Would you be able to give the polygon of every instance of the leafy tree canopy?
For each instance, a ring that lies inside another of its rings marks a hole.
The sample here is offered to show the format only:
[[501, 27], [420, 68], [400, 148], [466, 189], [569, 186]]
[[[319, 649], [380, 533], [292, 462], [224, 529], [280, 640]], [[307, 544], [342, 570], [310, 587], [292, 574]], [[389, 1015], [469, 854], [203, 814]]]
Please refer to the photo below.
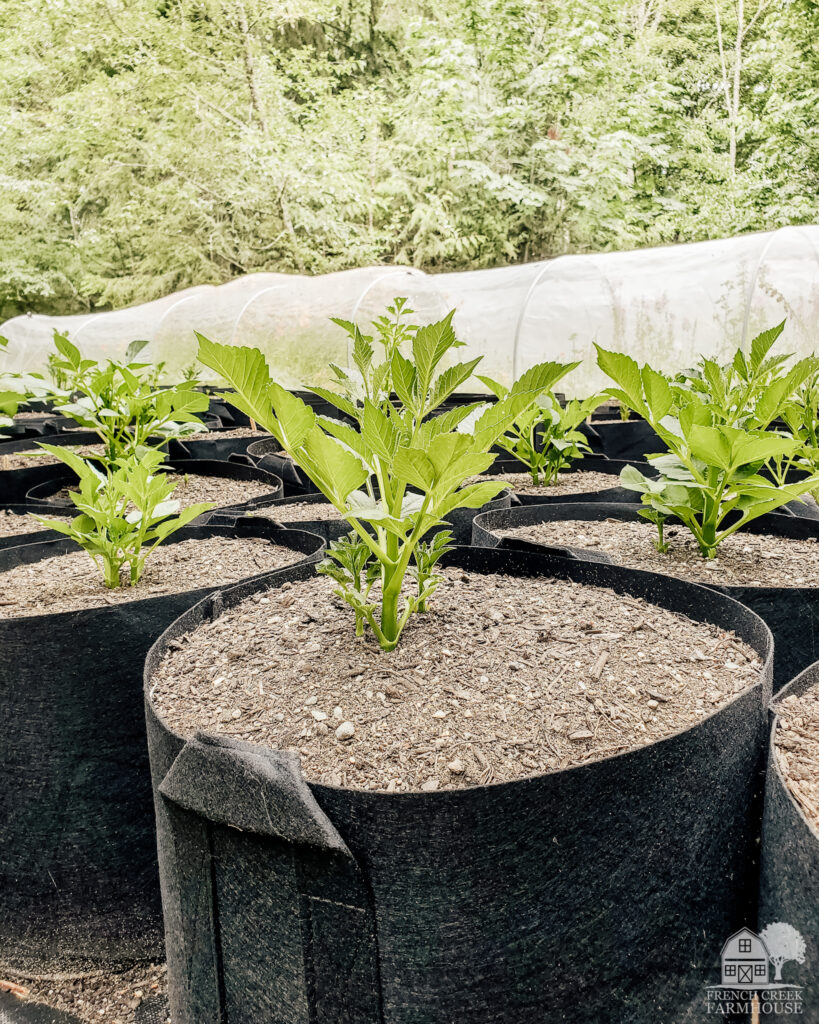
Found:
[[817, 0], [561, 0], [288, 0], [274, 5], [255, 0], [6, 0], [0, 6], [0, 232], [0, 313], [80, 311], [146, 301], [194, 283], [219, 282], [255, 269], [321, 273], [369, 263], [407, 263], [430, 270], [486, 267], [580, 251], [615, 249], [705, 238], [819, 220], [819, 51], [815, 46], [819, 20]]

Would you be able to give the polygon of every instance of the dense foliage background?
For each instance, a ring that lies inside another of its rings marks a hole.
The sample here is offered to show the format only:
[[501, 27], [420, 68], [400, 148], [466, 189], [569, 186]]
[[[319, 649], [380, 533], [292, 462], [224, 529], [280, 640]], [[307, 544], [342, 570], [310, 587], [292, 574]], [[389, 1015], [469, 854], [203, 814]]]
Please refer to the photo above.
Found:
[[24, 311], [69, 312], [148, 300], [193, 283], [215, 282], [260, 269], [318, 273], [378, 262], [403, 262], [434, 270], [493, 266], [574, 251], [614, 249], [706, 238], [819, 219], [819, 7], [814, 0], [295, 0], [4, 0], [0, 6], [0, 316]]

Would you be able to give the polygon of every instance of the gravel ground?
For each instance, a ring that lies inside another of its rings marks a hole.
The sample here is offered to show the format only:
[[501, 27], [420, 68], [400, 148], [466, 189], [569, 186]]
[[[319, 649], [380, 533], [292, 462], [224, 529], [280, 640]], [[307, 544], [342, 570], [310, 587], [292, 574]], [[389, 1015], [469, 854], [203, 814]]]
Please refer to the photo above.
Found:
[[732, 634], [604, 589], [565, 581], [474, 574], [448, 568], [429, 614], [413, 618], [395, 652], [383, 653], [371, 637], [355, 638], [351, 613], [321, 577], [254, 596], [174, 645], [155, 676], [155, 708], [171, 728], [185, 736], [202, 729], [298, 752], [308, 779], [356, 788], [395, 791], [459, 788], [560, 770], [644, 745], [701, 720], [757, 681], [760, 666], [754, 651]]

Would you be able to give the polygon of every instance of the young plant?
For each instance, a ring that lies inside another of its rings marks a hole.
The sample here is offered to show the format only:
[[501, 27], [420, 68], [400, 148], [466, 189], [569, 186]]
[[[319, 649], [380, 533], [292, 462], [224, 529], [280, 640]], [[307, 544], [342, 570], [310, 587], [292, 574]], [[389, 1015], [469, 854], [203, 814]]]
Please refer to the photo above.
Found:
[[202, 423], [196, 414], [208, 410], [209, 396], [197, 390], [196, 380], [188, 380], [175, 386], [162, 388], [156, 384], [154, 371], [149, 365], [132, 361], [148, 342], [137, 342], [130, 345], [124, 363], [108, 362], [103, 365], [82, 356], [79, 350], [66, 337], [55, 332], [54, 341], [59, 357], [53, 361], [52, 372], [62, 374], [67, 382], [64, 388], [53, 387], [50, 395], [57, 411], [71, 418], [80, 425], [97, 433], [105, 447], [104, 464], [114, 466], [129, 455], [160, 446], [168, 437], [181, 437], [202, 429]]
[[800, 448], [792, 455], [774, 460], [768, 466], [776, 483], [784, 485], [793, 470], [815, 473], [819, 470], [819, 360], [813, 360], [814, 365], [809, 375], [785, 404], [780, 413], [781, 418], [788, 433], [800, 442]]
[[739, 352], [728, 369], [704, 359], [702, 376], [681, 381], [670, 379], [647, 365], [641, 368], [630, 356], [598, 348], [598, 365], [618, 385], [606, 391], [647, 420], [669, 451], [645, 456], [660, 473], [657, 479], [648, 479], [632, 466], [621, 472], [623, 486], [641, 493], [644, 506], [640, 514], [658, 527], [658, 548], [666, 551], [662, 529], [669, 518], [675, 517], [691, 530], [704, 557], [713, 558], [721, 542], [753, 520], [818, 487], [819, 475], [789, 485], [779, 485], [759, 472], [773, 460], [794, 455], [802, 445], [798, 439], [765, 428], [776, 419], [809, 370], [802, 362], [785, 375], [781, 358], [766, 359], [784, 324], [754, 338], [748, 360]]
[[13, 418], [17, 413], [21, 397], [18, 392], [7, 390], [0, 390], [0, 427], [10, 426], [13, 425]]
[[[559, 473], [567, 469], [575, 460], [592, 451], [584, 435], [577, 428], [601, 403], [603, 396], [593, 396], [582, 401], [572, 400], [563, 407], [551, 391], [555, 383], [580, 364], [575, 362], [567, 364], [549, 363], [551, 383], [529, 408], [516, 419], [509, 431], [499, 438], [498, 445], [523, 464], [530, 473], [534, 484], [547, 486], [556, 482]], [[499, 399], [509, 391], [505, 386], [488, 376], [477, 376]]]
[[41, 444], [42, 448], [73, 469], [79, 479], [79, 491], [69, 493], [79, 514], [69, 522], [35, 516], [39, 522], [73, 539], [101, 569], [106, 586], [113, 589], [122, 585], [122, 569], [127, 565], [129, 582], [132, 587], [141, 579], [147, 559], [160, 543], [204, 512], [214, 507], [214, 503], [200, 503], [181, 510], [172, 496], [176, 486], [159, 469], [163, 457], [160, 451], [148, 451], [139, 459], [135, 456], [122, 458], [117, 467], [104, 474], [91, 462], [62, 447]]
[[[452, 325], [452, 313], [433, 325], [417, 327], [404, 322], [410, 312], [404, 300], [397, 300], [376, 324], [377, 340], [364, 335], [355, 324], [336, 320], [351, 336], [353, 366], [347, 370], [332, 366], [340, 392], [316, 387], [310, 389], [330, 403], [356, 425], [317, 415], [308, 405], [272, 380], [263, 355], [257, 350], [213, 343], [200, 335], [199, 361], [217, 372], [236, 391], [222, 396], [274, 435], [283, 448], [352, 526], [356, 539], [330, 550], [329, 559], [335, 565], [323, 569], [339, 583], [339, 593], [355, 612], [358, 630], [368, 625], [385, 651], [394, 649], [411, 614], [425, 609], [440, 579], [431, 569], [443, 553], [444, 539], [422, 548], [422, 541], [457, 508], [478, 508], [503, 490], [502, 481], [463, 485], [469, 477], [483, 473], [494, 461], [489, 449], [546, 386], [549, 371], [535, 366], [495, 405], [476, 403], [433, 416], [450, 395], [471, 376], [480, 359], [455, 363], [441, 370], [442, 361], [459, 346]], [[404, 586], [408, 574], [416, 576], [416, 591]], [[362, 560], [363, 547], [367, 550], [374, 566]], [[383, 358], [377, 357], [376, 344], [383, 350]]]

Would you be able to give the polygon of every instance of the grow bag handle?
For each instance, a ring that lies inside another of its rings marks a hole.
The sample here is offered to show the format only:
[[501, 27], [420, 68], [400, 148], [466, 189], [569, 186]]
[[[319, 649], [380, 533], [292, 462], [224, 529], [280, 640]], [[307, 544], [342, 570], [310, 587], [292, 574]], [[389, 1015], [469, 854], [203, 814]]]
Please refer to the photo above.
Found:
[[[298, 754], [268, 749], [235, 739], [198, 732], [180, 751], [158, 788], [165, 800], [199, 817], [202, 827], [196, 829], [198, 855], [187, 863], [198, 863], [199, 893], [206, 893], [211, 913], [196, 918], [217, 923], [224, 911], [215, 877], [230, 868], [230, 857], [225, 858], [219, 872], [214, 872], [214, 852], [225, 829], [270, 838], [279, 850], [284, 842], [290, 869], [277, 875], [273, 861], [264, 881], [279, 898], [289, 898], [300, 926], [307, 1014], [303, 1024], [383, 1024], [374, 915], [370, 887], [354, 856], [305, 783]], [[207, 987], [213, 1021], [226, 1020], [224, 976], [237, 970], [223, 939], [189, 937], [213, 983]], [[270, 949], [258, 949], [260, 977], [270, 970]], [[289, 976], [299, 965], [288, 962], [283, 969]], [[243, 878], [241, 864], [236, 864], [241, 886]], [[248, 947], [243, 945], [241, 959], [246, 961]], [[242, 922], [252, 932], [253, 922]], [[254, 964], [245, 966], [253, 975]]]
[[184, 746], [160, 785], [160, 792], [169, 800], [209, 821], [259, 835], [272, 836], [290, 843], [302, 844], [337, 852], [352, 860], [352, 855], [335, 828], [319, 806], [302, 776], [298, 755], [287, 751], [269, 750], [246, 742], [199, 732]]

